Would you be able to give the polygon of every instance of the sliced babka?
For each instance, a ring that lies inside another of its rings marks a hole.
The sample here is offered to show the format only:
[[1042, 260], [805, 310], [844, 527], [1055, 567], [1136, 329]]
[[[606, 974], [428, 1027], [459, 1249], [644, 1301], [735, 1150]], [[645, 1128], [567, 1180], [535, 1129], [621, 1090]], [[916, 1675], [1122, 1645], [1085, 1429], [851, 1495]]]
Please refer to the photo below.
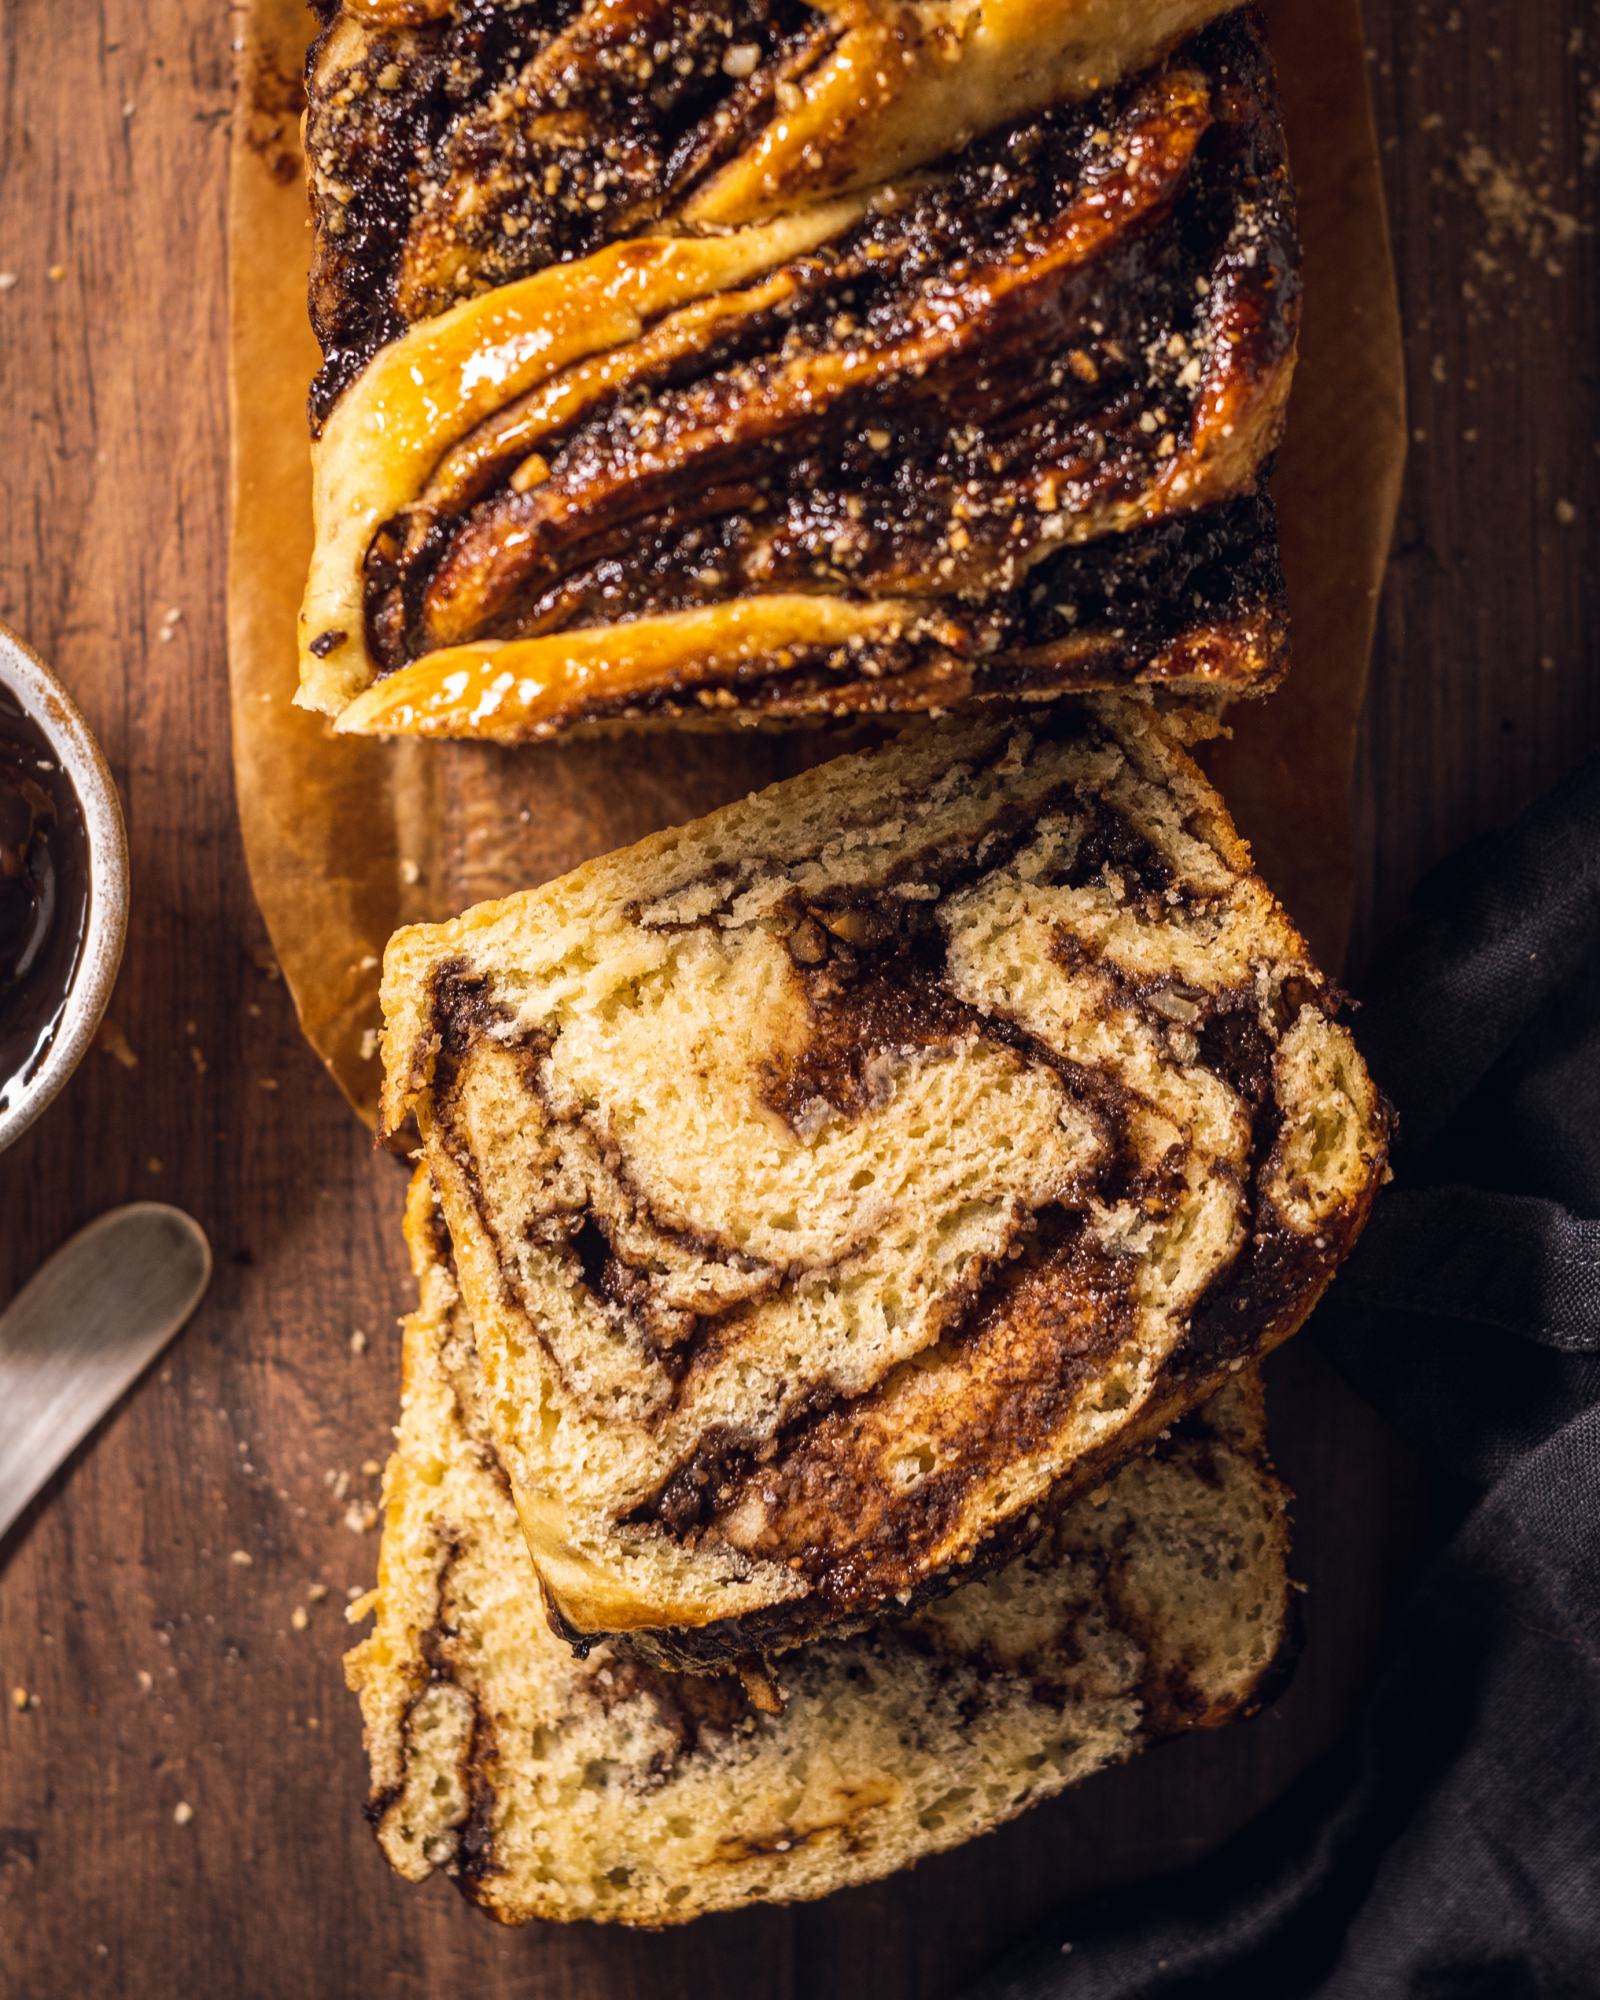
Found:
[[384, 1116], [392, 1133], [414, 1116], [447, 1216], [486, 1378], [486, 1414], [554, 1614], [577, 1641], [608, 1634], [639, 1657], [698, 1667], [772, 1651], [936, 1591], [1037, 1536], [1046, 1517], [1300, 1324], [1361, 1226], [1385, 1164], [1386, 1119], [1324, 978], [1258, 876], [1215, 794], [1148, 703], [1103, 697], [1033, 717], [919, 725], [882, 750], [839, 760], [522, 895], [395, 936], [384, 963]]
[[378, 1838], [393, 1867], [413, 1881], [446, 1870], [468, 1896], [504, 1921], [583, 1918], [658, 1926], [752, 1901], [811, 1897], [879, 1876], [976, 1835], [1156, 1739], [1224, 1722], [1250, 1707], [1283, 1646], [1288, 1619], [1286, 1496], [1266, 1457], [1258, 1377], [1250, 1369], [1144, 1456], [1072, 1507], [1029, 1555], [898, 1623], [788, 1656], [780, 1666], [781, 1707], [754, 1707], [737, 1677], [682, 1677], [598, 1649], [582, 1662], [550, 1631], [500, 1466], [474, 1343], [425, 1176], [417, 1177], [406, 1221], [422, 1299], [405, 1327], [403, 1414], [385, 1482], [385, 1524], [371, 1634], [349, 1656], [347, 1672], [362, 1701]]

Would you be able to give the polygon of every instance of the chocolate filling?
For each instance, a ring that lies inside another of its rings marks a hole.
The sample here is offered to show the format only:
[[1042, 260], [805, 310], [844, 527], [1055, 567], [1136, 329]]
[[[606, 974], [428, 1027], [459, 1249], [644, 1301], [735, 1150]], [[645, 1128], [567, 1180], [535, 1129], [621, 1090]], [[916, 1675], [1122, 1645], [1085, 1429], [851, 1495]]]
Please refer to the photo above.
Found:
[[[811, 1027], [801, 1050], [773, 1063], [761, 1086], [769, 1105], [800, 1134], [862, 1116], [886, 1096], [897, 1060], [956, 1052], [980, 1040], [1054, 1073], [1104, 1135], [1082, 1183], [1017, 1221], [1003, 1253], [977, 1263], [941, 1302], [936, 1352], [960, 1373], [959, 1396], [917, 1400], [931, 1359], [926, 1350], [855, 1395], [822, 1378], [799, 1392], [776, 1429], [710, 1428], [619, 1526], [788, 1564], [845, 1619], [886, 1598], [919, 1598], [977, 1489], [1046, 1441], [1089, 1397], [1133, 1394], [1104, 1364], [1131, 1340], [1137, 1261], [1106, 1248], [1087, 1219], [1091, 1204], [1133, 1204], [1160, 1218], [1182, 1201], [1191, 1162], [1180, 1140], [1161, 1158], [1142, 1157], [1130, 1131], [1139, 1102], [1119, 1079], [1065, 1058], [1004, 1013], [981, 1011], [950, 988], [942, 913], [954, 893], [1016, 863], [1046, 825], [1065, 829], [1031, 859], [1045, 884], [1102, 891], [1132, 920], [1163, 925], [1204, 904], [1166, 851], [1127, 813], [1075, 783], [1009, 784], [981, 832], [927, 845], [887, 866], [869, 889], [793, 890], [771, 915], [804, 994]], [[1271, 1086], [1278, 1043], [1305, 1004], [1332, 1012], [1337, 1001], [1309, 979], [1289, 979], [1265, 1013], [1253, 978], [1216, 992], [1188, 987], [1170, 974], [1138, 979], [1061, 933], [1056, 955], [1109, 980], [1111, 1005], [1136, 1009], [1176, 1063], [1219, 1075], [1249, 1109], [1253, 1137], [1243, 1196], [1244, 1246], [1206, 1291], [1155, 1389], [1152, 1407], [1183, 1403], [1186, 1383], [1216, 1374], [1294, 1324], [1360, 1223], [1363, 1203], [1348, 1203], [1318, 1237], [1295, 1231], [1261, 1190], [1274, 1170], [1279, 1112]], [[531, 1225], [672, 1379], [660, 1408], [683, 1409], [699, 1373], [737, 1349], [745, 1317], [778, 1288], [821, 1273], [764, 1266], [742, 1304], [703, 1316], [665, 1308], [654, 1274], [620, 1253], [614, 1228], [589, 1206]], [[718, 931], [757, 882], [794, 875], [797, 858], [755, 855], [673, 884], [656, 902], [627, 912], [643, 929]], [[436, 996], [439, 1046], [466, 1059], [496, 1013], [482, 985], [447, 967]], [[610, 1181], [647, 1229], [660, 1223], [598, 1124], [580, 1117]], [[1002, 731], [961, 777], [972, 786], [1026, 739]], [[1004, 1559], [1029, 1531], [1019, 1517], [984, 1547], [985, 1566]], [[522, 1056], [528, 1087], [557, 1118], [541, 1078], [548, 1042]], [[676, 1230], [707, 1261], [738, 1258], [731, 1245]], [[449, 1122], [453, 1080], [441, 1071], [433, 1095], [441, 1126]], [[1070, 1484], [1074, 1493], [1099, 1470], [1091, 1452]], [[727, 1639], [708, 1627], [705, 1660], [716, 1660]]]
[[666, 204], [734, 151], [780, 85], [823, 52], [820, 18], [797, 0], [719, 0], [719, 5], [643, 0], [610, 9], [597, 28], [583, 25], [577, 0], [510, 8], [500, 0], [459, 0], [436, 22], [371, 35], [355, 65], [323, 70], [339, 0], [316, 0], [325, 25], [307, 60], [307, 147], [320, 183], [310, 308], [325, 359], [310, 398], [316, 424], [373, 353], [412, 322], [443, 310], [462, 296], [586, 254], [659, 215]]
[[[561, 427], [526, 434], [512, 403], [449, 453], [418, 504], [377, 532], [366, 557], [367, 639], [380, 676], [440, 646], [572, 630], [784, 591], [911, 603], [910, 613], [842, 646], [802, 642], [686, 688], [669, 671], [635, 695], [583, 697], [587, 720], [715, 705], [866, 711], [1136, 677], [1271, 680], [1284, 651], [1282, 592], [1269, 506], [1246, 492], [1189, 516], [1158, 495], [1164, 470], [1188, 450], [1213, 367], [1262, 390], [1289, 361], [1299, 306], [1292, 212], [1270, 66], [1254, 25], [1234, 19], [1199, 34], [1165, 65], [1097, 99], [1022, 121], [886, 195], [841, 237], [723, 301], [730, 311], [686, 340], [658, 320], [630, 353], [626, 381], [594, 390]], [[564, 10], [535, 33], [525, 13], [460, 4], [440, 24], [380, 36], [348, 104], [328, 77], [313, 89], [312, 150], [350, 199], [324, 206], [313, 314], [330, 352], [322, 393], [396, 330], [407, 298], [403, 249], [450, 223], [449, 290], [426, 309], [624, 234], [721, 157], [791, 66], [820, 54], [817, 17], [788, 0], [684, 9], [638, 0], [601, 40]], [[575, 164], [604, 187], [568, 200]], [[459, 216], [448, 205], [453, 175], [475, 191]], [[1095, 509], [1117, 532], [1068, 525]]]
[[40, 1068], [61, 1025], [81, 956], [90, 910], [90, 856], [82, 805], [40, 725], [4, 687], [0, 687], [0, 1112], [16, 1102]]
[[[1101, 103], [1052, 113], [976, 146], [953, 167], [790, 269], [791, 293], [597, 404], [569, 431], [540, 438], [536, 461], [520, 447], [498, 476], [519, 476], [456, 515], [447, 499], [375, 543], [368, 570], [370, 639], [382, 666], [467, 638], [530, 634], [704, 604], [755, 591], [829, 589], [983, 602], [964, 618], [960, 650], [974, 654], [1049, 641], [1059, 604], [1030, 619], [1031, 595], [990, 609], [1059, 538], [1066, 515], [1140, 495], [1187, 438], [1208, 354], [1223, 339], [1264, 375], [1289, 351], [1294, 316], [1286, 247], [1252, 266], [1250, 288], [1271, 285], [1261, 307], [1238, 312], [1221, 274], [1243, 189], [1267, 184], [1266, 165], [1208, 105], [1200, 76], [1181, 69]], [[1126, 220], [1104, 244], [1092, 224], [1126, 210]]]
[[853, 1610], [910, 1587], [943, 1534], [956, 1524], [976, 1482], [998, 1471], [1044, 1434], [1077, 1398], [1096, 1365], [1126, 1339], [1130, 1328], [1132, 1261], [1109, 1255], [1094, 1239], [1080, 1214], [1058, 1206], [1037, 1214], [1019, 1257], [998, 1262], [940, 1340], [941, 1351], [962, 1361], [963, 1393], [932, 1446], [937, 1460], [909, 1491], [897, 1491], [883, 1475], [901, 1437], [897, 1405], [898, 1370], [865, 1395], [844, 1401], [821, 1394], [794, 1420], [756, 1447], [731, 1434], [708, 1436], [652, 1501], [629, 1517], [633, 1526], [657, 1522], [677, 1538], [695, 1543], [757, 1490], [766, 1515], [759, 1537], [739, 1544], [747, 1553], [788, 1562], [836, 1609]]

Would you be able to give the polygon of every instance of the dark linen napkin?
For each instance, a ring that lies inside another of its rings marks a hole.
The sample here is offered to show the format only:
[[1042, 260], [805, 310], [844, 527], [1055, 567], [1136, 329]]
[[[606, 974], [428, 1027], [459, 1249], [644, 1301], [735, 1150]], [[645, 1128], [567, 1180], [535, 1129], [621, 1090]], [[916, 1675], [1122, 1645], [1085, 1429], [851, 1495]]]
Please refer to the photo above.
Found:
[[1506, 832], [1476, 843], [1430, 876], [1353, 1025], [1366, 1057], [1401, 1115], [1395, 1184], [1381, 1196], [1363, 1241], [1315, 1316], [1312, 1332], [1359, 1390], [1474, 1495], [1470, 1511], [1407, 1604], [1392, 1656], [1358, 1732], [1200, 1867], [1064, 1915], [1048, 1934], [972, 1989], [967, 2000], [1121, 2000], [1215, 1994], [1261, 2000], [1509, 2000], [1600, 1997], [1600, 757], [1595, 758]]

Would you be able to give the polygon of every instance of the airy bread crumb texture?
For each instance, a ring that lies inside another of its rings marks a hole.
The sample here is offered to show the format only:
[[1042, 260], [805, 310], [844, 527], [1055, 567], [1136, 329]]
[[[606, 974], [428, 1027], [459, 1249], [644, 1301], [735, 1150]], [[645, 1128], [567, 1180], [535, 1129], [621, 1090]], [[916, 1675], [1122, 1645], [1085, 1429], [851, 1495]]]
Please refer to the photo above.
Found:
[[1144, 703], [1104, 700], [1071, 717], [930, 725], [451, 923], [399, 933], [385, 958], [386, 1118], [416, 1117], [452, 1236], [483, 1363], [487, 1419], [553, 1608], [573, 1633], [616, 1636], [639, 1657], [708, 1668], [907, 1604], [1019, 1549], [1046, 1516], [1300, 1323], [1360, 1226], [1385, 1164], [1385, 1117], [1326, 984], [1180, 742]]
[[550, 1629], [490, 1434], [474, 1343], [425, 1177], [418, 1175], [406, 1220], [422, 1297], [405, 1330], [403, 1416], [385, 1482], [386, 1519], [372, 1632], [346, 1661], [365, 1718], [374, 1818], [385, 1856], [409, 1880], [445, 1870], [471, 1899], [505, 1921], [580, 1918], [659, 1926], [753, 1901], [806, 1898], [879, 1876], [976, 1835], [1164, 1735], [1225, 1721], [1247, 1707], [1283, 1645], [1287, 1622], [1287, 1494], [1266, 1460], [1260, 1382], [1253, 1369], [1104, 1487], [1076, 1503], [1028, 1555], [897, 1623], [786, 1655], [780, 1666], [781, 1713], [758, 1713], [734, 1676], [677, 1676], [599, 1648], [581, 1663]]

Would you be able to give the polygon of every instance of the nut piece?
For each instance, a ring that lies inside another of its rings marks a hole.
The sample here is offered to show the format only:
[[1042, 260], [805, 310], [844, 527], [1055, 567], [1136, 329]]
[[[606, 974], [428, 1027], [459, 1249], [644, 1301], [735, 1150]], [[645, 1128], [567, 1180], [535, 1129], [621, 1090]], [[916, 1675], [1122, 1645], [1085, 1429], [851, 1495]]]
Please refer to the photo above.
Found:
[[806, 966], [814, 966], [824, 962], [828, 954], [827, 938], [820, 926], [808, 916], [797, 922], [789, 934], [787, 942], [791, 955], [797, 963]]

